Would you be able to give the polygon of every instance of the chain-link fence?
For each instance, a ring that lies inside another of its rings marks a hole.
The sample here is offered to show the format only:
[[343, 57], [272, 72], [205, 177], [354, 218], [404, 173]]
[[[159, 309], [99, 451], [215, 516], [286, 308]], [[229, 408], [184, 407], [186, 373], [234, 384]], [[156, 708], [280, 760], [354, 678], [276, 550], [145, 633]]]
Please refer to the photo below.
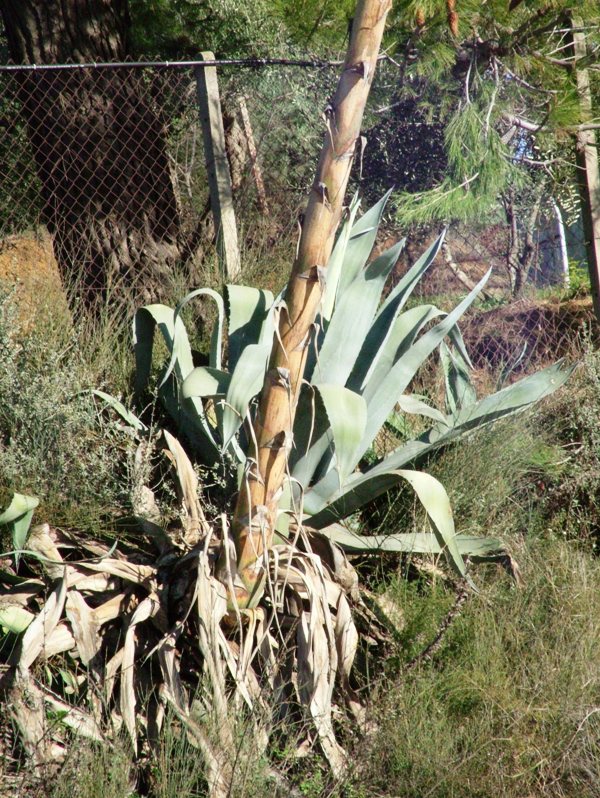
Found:
[[[214, 229], [193, 64], [148, 65], [136, 64], [0, 71], [0, 277], [18, 278], [24, 269], [57, 269], [65, 283], [89, 301], [125, 292], [139, 301], [159, 298], [174, 270], [182, 271], [190, 287], [199, 281], [203, 262], [214, 255]], [[518, 198], [512, 207], [499, 205], [495, 220], [450, 226], [443, 251], [421, 287], [421, 295], [453, 298], [470, 289], [491, 265], [493, 273], [478, 310], [467, 316], [465, 334], [479, 368], [522, 370], [570, 350], [592, 320], [591, 305], [586, 299], [559, 302], [555, 297], [568, 291], [573, 295], [585, 280], [583, 235], [578, 218], [563, 223], [559, 209], [551, 199], [528, 202]], [[313, 172], [326, 121], [324, 111], [336, 85], [337, 68], [264, 66], [254, 69], [221, 68], [219, 74], [226, 142], [241, 248], [245, 254], [242, 265], [254, 264], [249, 280], [269, 281], [269, 253], [275, 249], [293, 258], [295, 230]], [[438, 230], [411, 230], [399, 270], [414, 260]], [[374, 93], [378, 106], [393, 105], [394, 74], [382, 69]], [[374, 164], [369, 165], [369, 126], [378, 122], [366, 119], [367, 148], [361, 156], [364, 175], [373, 175]], [[383, 172], [377, 181], [393, 185], [397, 176]]]

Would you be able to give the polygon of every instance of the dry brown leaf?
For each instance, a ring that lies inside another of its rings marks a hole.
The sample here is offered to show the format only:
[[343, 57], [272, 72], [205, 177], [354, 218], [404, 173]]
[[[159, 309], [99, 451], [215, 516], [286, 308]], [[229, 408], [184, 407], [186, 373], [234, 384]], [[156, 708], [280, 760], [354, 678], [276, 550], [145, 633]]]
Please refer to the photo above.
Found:
[[155, 567], [112, 558], [107, 558], [98, 563], [85, 563], [85, 569], [115, 576], [142, 586], [156, 575], [156, 569]]
[[65, 750], [63, 746], [55, 742], [49, 734], [48, 726], [42, 693], [32, 680], [27, 672], [21, 672], [17, 671], [14, 676], [14, 680], [8, 695], [8, 708], [11, 716], [20, 734], [20, 739], [27, 752], [35, 764], [58, 763], [64, 758]]
[[48, 637], [45, 642], [41, 655], [46, 659], [61, 653], [74, 650], [76, 647], [75, 637], [65, 621], [61, 621], [54, 629]]
[[185, 514], [184, 529], [184, 541], [187, 546], [193, 547], [206, 537], [209, 531], [209, 527], [204, 516], [198, 497], [198, 479], [191, 463], [185, 451], [177, 439], [164, 429], [164, 435], [172, 462], [176, 473], [180, 496]]
[[99, 650], [101, 643], [99, 632], [100, 627], [97, 620], [95, 611], [88, 606], [80, 593], [75, 590], [70, 590], [67, 595], [65, 606], [66, 615], [69, 620], [80, 658], [83, 665], [87, 665]]
[[103, 736], [97, 723], [91, 715], [78, 708], [72, 706], [59, 699], [47, 691], [42, 691], [44, 701], [55, 710], [61, 712], [61, 721], [76, 733], [89, 739], [99, 742], [103, 741]]
[[334, 681], [337, 668], [337, 654], [327, 592], [326, 581], [319, 566], [319, 561], [303, 553], [294, 559], [304, 571], [304, 578], [309, 599], [309, 609], [302, 614], [297, 630], [298, 674], [298, 688], [304, 705], [308, 707], [318, 733], [321, 746], [335, 776], [340, 778], [346, 769], [346, 753], [336, 740], [331, 716]]
[[137, 754], [136, 711], [135, 680], [135, 626], [153, 616], [158, 609], [159, 603], [156, 596], [148, 596], [138, 606], [130, 619], [125, 638], [121, 667], [120, 692], [120, 708], [124, 724], [131, 738], [134, 750]]
[[116, 676], [122, 664], [124, 653], [124, 648], [120, 648], [107, 663], [104, 672], [104, 692], [107, 705], [110, 703], [114, 689]]
[[17, 585], [9, 589], [4, 589], [0, 590], [0, 606], [11, 606], [18, 605], [22, 607], [26, 607], [28, 603], [44, 589], [45, 585], [41, 580], [33, 579], [29, 579], [21, 582]]
[[48, 639], [58, 624], [63, 611], [67, 590], [67, 577], [66, 568], [62, 567], [62, 577], [48, 598], [43, 608], [24, 633], [21, 642], [21, 650], [18, 665], [19, 670], [24, 674], [31, 665], [44, 650]]
[[170, 701], [178, 706], [182, 712], [188, 713], [188, 702], [186, 693], [180, 678], [179, 666], [175, 644], [176, 640], [174, 634], [169, 634], [164, 637], [158, 648], [158, 656], [164, 683], [161, 689], [168, 690]]

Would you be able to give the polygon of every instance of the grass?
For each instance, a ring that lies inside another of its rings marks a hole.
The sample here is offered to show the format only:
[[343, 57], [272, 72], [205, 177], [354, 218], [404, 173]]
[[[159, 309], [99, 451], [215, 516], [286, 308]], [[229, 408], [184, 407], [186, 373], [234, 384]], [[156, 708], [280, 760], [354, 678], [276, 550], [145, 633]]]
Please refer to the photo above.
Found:
[[126, 388], [126, 356], [121, 337], [122, 330], [105, 322], [92, 329], [75, 325], [66, 314], [50, 315], [24, 335], [17, 334], [15, 324], [16, 309], [8, 296], [0, 304], [0, 487], [4, 497], [15, 491], [37, 495], [42, 500], [40, 512], [55, 523], [96, 528], [102, 519], [121, 506], [127, 490], [126, 459], [114, 430], [102, 421], [90, 389], [110, 382], [118, 392]]
[[[487, 580], [479, 596], [472, 598], [448, 633], [443, 646], [432, 663], [389, 682], [372, 709], [380, 724], [377, 735], [355, 761], [360, 762], [351, 783], [364, 794], [413, 798], [455, 798], [505, 796], [597, 796], [600, 779], [600, 676], [597, 665], [600, 649], [600, 618], [596, 607], [600, 583], [600, 563], [574, 546], [558, 540], [523, 544], [517, 553], [524, 583], [520, 589], [497, 573]], [[440, 613], [440, 588], [418, 593], [399, 585], [397, 596], [407, 615], [407, 631], [411, 631], [411, 616]], [[401, 653], [406, 656], [412, 649], [405, 643]]]

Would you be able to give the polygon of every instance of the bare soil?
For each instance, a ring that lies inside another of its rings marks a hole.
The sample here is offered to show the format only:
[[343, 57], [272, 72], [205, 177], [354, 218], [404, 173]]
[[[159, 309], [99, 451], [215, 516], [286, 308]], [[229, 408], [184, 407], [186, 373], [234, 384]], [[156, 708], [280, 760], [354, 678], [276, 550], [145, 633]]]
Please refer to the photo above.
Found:
[[39, 231], [6, 238], [0, 244], [0, 299], [10, 296], [14, 297], [18, 310], [18, 321], [22, 332], [27, 332], [41, 316], [54, 313], [64, 314], [67, 310], [66, 296], [59, 276], [57, 264], [53, 254], [51, 238], [47, 232]]

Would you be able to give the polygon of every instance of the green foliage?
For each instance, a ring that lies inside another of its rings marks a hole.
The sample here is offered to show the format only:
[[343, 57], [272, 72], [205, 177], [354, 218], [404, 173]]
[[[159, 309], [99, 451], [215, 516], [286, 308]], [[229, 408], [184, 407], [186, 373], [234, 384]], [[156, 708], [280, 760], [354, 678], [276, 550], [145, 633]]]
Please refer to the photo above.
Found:
[[542, 489], [541, 526], [550, 533], [570, 541], [580, 541], [598, 551], [600, 546], [600, 405], [600, 355], [589, 345], [582, 362], [573, 376], [571, 389], [568, 396], [558, 396], [551, 400], [539, 420], [539, 430], [559, 441], [564, 448], [558, 461], [561, 469], [554, 473], [545, 473], [539, 484]]
[[[404, 480], [410, 484], [425, 508], [432, 525], [431, 542], [447, 552], [458, 571], [464, 574], [464, 565], [447, 496], [440, 483], [428, 475], [404, 467], [481, 426], [523, 409], [561, 385], [571, 372], [558, 364], [477, 402], [468, 377], [469, 360], [456, 324], [486, 281], [487, 277], [449, 314], [431, 305], [418, 306], [403, 312], [407, 300], [436, 255], [442, 240], [435, 242], [382, 301], [386, 279], [396, 263], [402, 242], [367, 264], [387, 196], [355, 222], [358, 206], [354, 202], [330, 260], [317, 335], [311, 345], [305, 376], [306, 386], [300, 397], [290, 463], [290, 481], [281, 503], [283, 532], [287, 515], [303, 513], [307, 524], [320, 530], [358, 511], [365, 504]], [[281, 301], [261, 290], [227, 285], [224, 310], [219, 296], [207, 290], [193, 292], [173, 311], [162, 305], [147, 306], [136, 313], [135, 332], [138, 395], [148, 386], [155, 328], [159, 329], [170, 356], [158, 379], [159, 395], [203, 462], [213, 467], [222, 462], [238, 463], [238, 486], [251, 445], [244, 422], [255, 413], [254, 397], [262, 387]], [[191, 299], [208, 294], [220, 308], [211, 343], [208, 366], [195, 366], [180, 312]], [[397, 404], [403, 412], [435, 420], [417, 439], [408, 440], [363, 471], [357, 469]], [[447, 414], [406, 393], [418, 370], [442, 345], [444, 356]], [[222, 365], [220, 343], [227, 315], [229, 368]], [[409, 542], [401, 539], [397, 544], [404, 551]]]
[[[511, 11], [506, 0], [491, 0], [485, 3], [466, 0], [458, 5], [458, 36], [454, 38], [449, 29], [446, 4], [440, 0], [419, 0], [394, 7], [388, 33], [395, 38], [395, 59], [401, 63], [399, 84], [392, 103], [388, 102], [387, 118], [398, 125], [405, 125], [406, 101], [410, 98], [415, 107], [414, 118], [429, 117], [429, 126], [422, 129], [435, 140], [437, 124], [445, 127], [444, 144], [449, 169], [432, 189], [425, 178], [419, 188], [404, 184], [404, 175], [411, 169], [409, 155], [396, 162], [392, 152], [386, 176], [399, 190], [397, 217], [402, 224], [477, 218], [494, 206], [500, 192], [519, 180], [523, 185], [551, 177], [552, 192], [564, 203], [575, 183], [574, 153], [569, 144], [574, 126], [585, 120], [576, 87], [572, 47], [569, 43], [569, 20], [572, 15], [582, 18], [589, 56], [582, 64], [597, 68], [600, 36], [598, 5], [592, 1], [521, 2]], [[540, 126], [537, 132], [521, 128], [511, 132], [511, 115]], [[592, 92], [597, 104], [599, 86], [591, 70]], [[420, 29], [416, 25], [417, 10], [423, 14], [426, 22]]]
[[[19, 328], [17, 308], [13, 296], [7, 295], [0, 302], [0, 488], [2, 492], [2, 508], [7, 506], [13, 493], [28, 494], [42, 498], [43, 512], [52, 516], [55, 523], [79, 523], [95, 526], [104, 510], [113, 510], [123, 503], [128, 455], [124, 453], [122, 441], [110, 427], [101, 425], [89, 386], [106, 378], [101, 336], [92, 345], [85, 332], [75, 333], [72, 320], [60, 317], [61, 311], [56, 307], [44, 317], [44, 322], [26, 332]], [[121, 347], [116, 342], [119, 333], [112, 328], [110, 349], [114, 379]], [[19, 540], [9, 540], [2, 536], [3, 550], [12, 549]]]
[[141, 56], [156, 55], [169, 58], [186, 57], [197, 57], [199, 50], [212, 50], [218, 58], [228, 58], [273, 55], [283, 48], [284, 40], [283, 31], [264, 0], [252, 0], [248, 3], [237, 0], [150, 0], [128, 0], [132, 24], [132, 42], [134, 51]]

